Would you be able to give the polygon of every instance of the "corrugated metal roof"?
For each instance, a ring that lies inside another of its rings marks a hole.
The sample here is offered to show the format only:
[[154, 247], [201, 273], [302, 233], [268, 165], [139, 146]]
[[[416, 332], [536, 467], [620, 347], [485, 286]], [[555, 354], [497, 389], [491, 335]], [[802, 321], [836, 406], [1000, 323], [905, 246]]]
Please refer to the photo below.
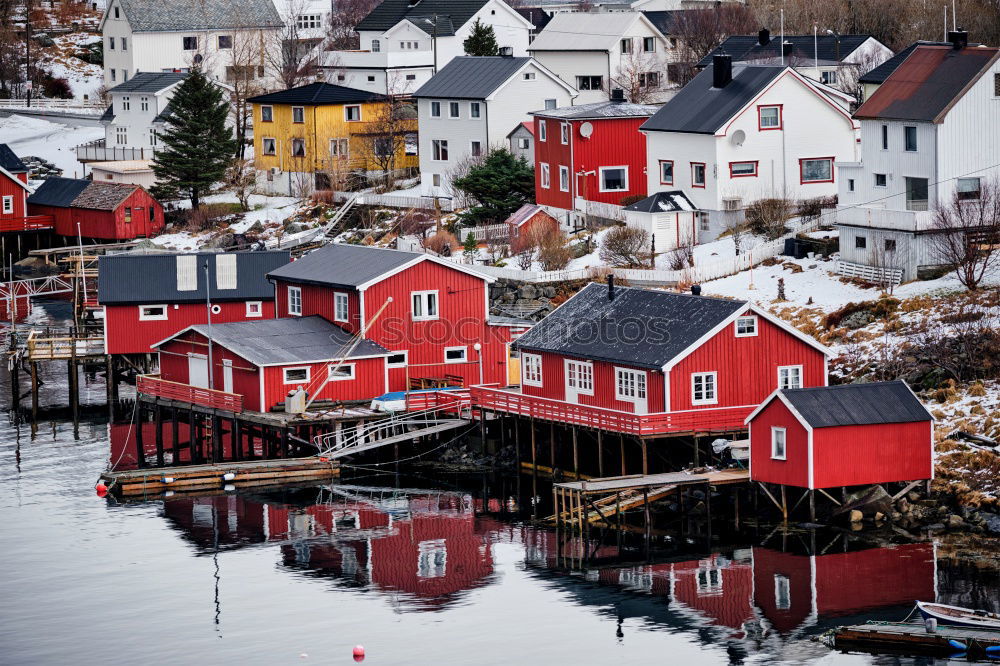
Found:
[[642, 125], [641, 130], [713, 134], [787, 68], [780, 66], [733, 64], [733, 80], [722, 88], [713, 88], [713, 66], [709, 65], [682, 89], [654, 115]]
[[333, 243], [316, 249], [293, 262], [271, 271], [269, 275], [274, 278], [297, 282], [335, 286], [356, 287], [421, 257], [427, 256], [420, 253], [409, 252], [356, 245]]
[[609, 299], [607, 286], [591, 283], [571, 298], [518, 339], [513, 345], [527, 351], [544, 351], [580, 358], [617, 362], [654, 369], [659, 369], [724, 320], [746, 306], [745, 302], [651, 290], [616, 286], [614, 299]]
[[705, 10], [697, 9], [691, 9], [687, 10], [644, 11], [640, 12], [647, 17], [660, 32], [666, 35], [672, 35], [676, 34], [677, 24], [678, 19], [690, 12], [700, 12]]
[[[352, 350], [347, 350], [354, 339], [350, 333], [318, 316], [310, 316], [215, 324], [211, 325], [211, 337], [213, 342], [230, 350], [256, 365], [290, 364], [337, 360], [345, 356], [349, 358], [390, 354], [389, 350], [368, 339], [364, 339]], [[208, 337], [208, 325], [197, 325], [192, 329]]]
[[539, 33], [528, 47], [529, 51], [605, 51], [614, 49], [624, 34], [641, 14], [637, 12], [557, 12], [544, 30]]
[[[840, 36], [838, 57], [838, 39], [832, 35], [823, 34], [809, 35], [785, 35], [783, 39], [792, 46], [791, 58], [812, 63], [814, 59], [830, 62], [838, 62], [849, 56], [871, 37], [870, 35], [849, 34]], [[701, 60], [697, 65], [701, 67], [711, 65], [713, 56], [723, 54], [730, 55], [734, 61], [759, 61], [780, 60], [782, 37], [773, 33], [769, 42], [765, 45], [760, 45], [758, 35], [736, 35], [728, 37], [724, 42]]]
[[187, 73], [167, 72], [137, 72], [129, 79], [109, 89], [109, 93], [122, 93], [137, 92], [156, 93], [179, 83], [187, 77]]
[[[922, 41], [917, 41], [897, 53], [892, 57], [870, 71], [859, 77], [859, 83], [865, 83], [880, 84], [904, 61], [918, 46], [922, 45], [943, 46], [950, 47], [952, 43], [946, 42]], [[978, 44], [970, 44], [970, 46], [978, 46]]]
[[851, 425], [866, 425], [931, 421], [932, 415], [902, 381], [887, 382], [854, 384], [798, 389], [783, 389], [781, 393], [809, 425], [815, 428]]
[[0, 143], [0, 167], [10, 173], [27, 173], [29, 169], [12, 150], [6, 143]]
[[855, 112], [854, 117], [860, 119], [910, 120], [925, 122], [941, 122], [949, 109], [965, 92], [968, 86], [986, 71], [998, 56], [998, 48], [970, 47], [957, 50], [949, 46], [918, 45], [913, 51], [884, 81], [865, 103]]
[[[221, 253], [173, 254], [123, 254], [100, 256], [98, 267], [98, 302], [107, 305], [144, 304], [205, 302], [204, 260], [208, 258], [210, 293], [212, 301], [268, 300], [274, 298], [274, 286], [267, 279], [267, 273], [290, 262], [290, 253], [285, 251], [223, 253], [236, 256], [236, 289], [217, 289], [216, 264], [213, 258]], [[196, 289], [182, 292], [177, 289], [177, 256], [197, 256]]]
[[672, 190], [653, 194], [635, 203], [625, 207], [627, 211], [647, 212], [652, 213], [686, 211], [694, 211], [698, 209], [690, 200], [682, 190]]
[[636, 117], [650, 117], [659, 109], [661, 105], [645, 104], [637, 104], [626, 102], [601, 101], [593, 103], [536, 111], [531, 114], [536, 116], [578, 120], [591, 119]]
[[118, 0], [123, 12], [133, 32], [151, 32], [262, 27], [281, 27], [283, 23], [272, 0]]
[[456, 99], [485, 99], [532, 59], [524, 57], [478, 56], [460, 56], [454, 58], [414, 93], [414, 97], [430, 97]]
[[[438, 36], [447, 36], [454, 35], [456, 29], [461, 27], [486, 4], [486, 0], [420, 0], [411, 6], [410, 0], [384, 0], [354, 27], [358, 31], [372, 31], [383, 32], [391, 28], [404, 19], [423, 19], [427, 23], [431, 17], [438, 16]], [[448, 19], [448, 25], [443, 25], [440, 19]]]
[[383, 99], [382, 95], [369, 91], [321, 82], [317, 82], [247, 99], [251, 103], [274, 104], [314, 105], [326, 105], [367, 102]]
[[41, 185], [28, 197], [28, 204], [59, 207], [69, 207], [80, 193], [84, 191], [92, 182], [88, 180], [57, 177], [52, 177], [43, 181]]
[[541, 7], [513, 7], [514, 10], [533, 25], [535, 30], [539, 31], [545, 28], [547, 24], [551, 21], [552, 14], [544, 11]]

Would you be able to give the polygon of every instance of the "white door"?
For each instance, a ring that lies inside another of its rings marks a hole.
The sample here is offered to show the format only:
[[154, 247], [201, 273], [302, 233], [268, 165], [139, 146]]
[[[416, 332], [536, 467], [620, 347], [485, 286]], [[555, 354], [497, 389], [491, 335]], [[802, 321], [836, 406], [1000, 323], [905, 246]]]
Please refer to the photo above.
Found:
[[223, 360], [223, 376], [224, 384], [223, 391], [229, 393], [233, 393], [233, 369], [231, 360]]
[[567, 360], [565, 362], [565, 398], [567, 402], [578, 403], [580, 395], [593, 395], [593, 368], [591, 363]]
[[199, 354], [188, 354], [189, 385], [200, 388], [209, 388], [208, 373], [208, 365], [207, 356]]

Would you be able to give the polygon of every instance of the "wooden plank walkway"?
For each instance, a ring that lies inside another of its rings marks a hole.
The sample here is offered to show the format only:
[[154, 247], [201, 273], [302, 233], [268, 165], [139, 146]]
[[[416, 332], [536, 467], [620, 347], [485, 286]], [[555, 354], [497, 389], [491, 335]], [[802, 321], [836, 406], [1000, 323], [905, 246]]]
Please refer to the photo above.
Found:
[[[888, 652], [900, 654], [935, 654], [950, 655], [965, 651], [970, 658], [986, 656], [988, 648], [1000, 647], [1000, 631], [943, 625], [939, 625], [934, 633], [929, 633], [923, 624], [870, 622], [865, 624], [838, 627], [833, 634], [834, 648], [841, 650], [861, 650], [869, 652]], [[957, 641], [968, 649], [963, 650], [954, 646], [950, 641]], [[996, 650], [991, 650], [988, 656], [1000, 655]]]
[[555, 484], [556, 487], [585, 494], [604, 493], [647, 488], [669, 485], [675, 486], [707, 483], [713, 485], [749, 482], [749, 471], [740, 469], [728, 469], [704, 473], [677, 472], [656, 474], [597, 478], [583, 481], [566, 482]]

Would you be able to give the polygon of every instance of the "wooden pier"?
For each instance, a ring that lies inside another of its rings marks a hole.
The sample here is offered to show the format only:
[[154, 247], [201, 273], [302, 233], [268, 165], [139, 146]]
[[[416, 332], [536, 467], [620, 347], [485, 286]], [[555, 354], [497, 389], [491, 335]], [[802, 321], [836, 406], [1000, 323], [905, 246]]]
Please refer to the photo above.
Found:
[[[946, 656], [964, 652], [970, 659], [986, 657], [1000, 657], [1000, 650], [990, 650], [989, 654], [986, 649], [1000, 647], [1000, 631], [944, 625], [939, 625], [935, 632], [928, 632], [923, 624], [870, 622], [866, 624], [838, 627], [833, 634], [833, 644], [836, 649], [844, 651], [858, 651], [907, 655], [921, 654]], [[966, 648], [956, 647], [955, 643]]]

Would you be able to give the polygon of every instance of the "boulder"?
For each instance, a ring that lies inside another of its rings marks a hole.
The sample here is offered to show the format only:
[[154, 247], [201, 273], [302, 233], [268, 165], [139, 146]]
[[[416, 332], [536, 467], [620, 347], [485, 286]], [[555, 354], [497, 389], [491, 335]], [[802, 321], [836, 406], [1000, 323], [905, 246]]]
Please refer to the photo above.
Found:
[[953, 530], [957, 529], [961, 529], [965, 524], [965, 522], [960, 516], [955, 514], [951, 514], [946, 518], [945, 523], [946, 527]]
[[908, 491], [907, 496], [910, 502], [915, 502], [920, 500], [921, 496], [917, 491]]
[[983, 519], [983, 526], [985, 530], [992, 534], [1000, 535], [1000, 514], [992, 513], [983, 511], [980, 515]]
[[903, 517], [903, 516], [900, 512], [896, 511], [890, 513], [889, 517], [892, 522], [896, 522], [900, 521]]
[[899, 512], [904, 514], [910, 512], [911, 508], [909, 501], [905, 497], [899, 499], [896, 504], [897, 509]]
[[881, 512], [876, 512], [874, 516], [874, 520], [877, 522], [880, 522], [885, 519], [885, 514]]
[[527, 300], [532, 300], [538, 297], [538, 289], [534, 285], [526, 284], [521, 286], [518, 290], [518, 294], [519, 298]]
[[866, 310], [862, 310], [853, 313], [842, 319], [841, 324], [842, 326], [852, 330], [862, 328], [870, 324], [875, 320], [875, 316], [870, 312]]
[[863, 513], [860, 511], [855, 509], [850, 511], [849, 516], [849, 521], [852, 523], [860, 523], [863, 519]]
[[546, 286], [542, 288], [542, 293], [545, 298], [554, 298], [556, 295], [556, 288], [553, 286]]

